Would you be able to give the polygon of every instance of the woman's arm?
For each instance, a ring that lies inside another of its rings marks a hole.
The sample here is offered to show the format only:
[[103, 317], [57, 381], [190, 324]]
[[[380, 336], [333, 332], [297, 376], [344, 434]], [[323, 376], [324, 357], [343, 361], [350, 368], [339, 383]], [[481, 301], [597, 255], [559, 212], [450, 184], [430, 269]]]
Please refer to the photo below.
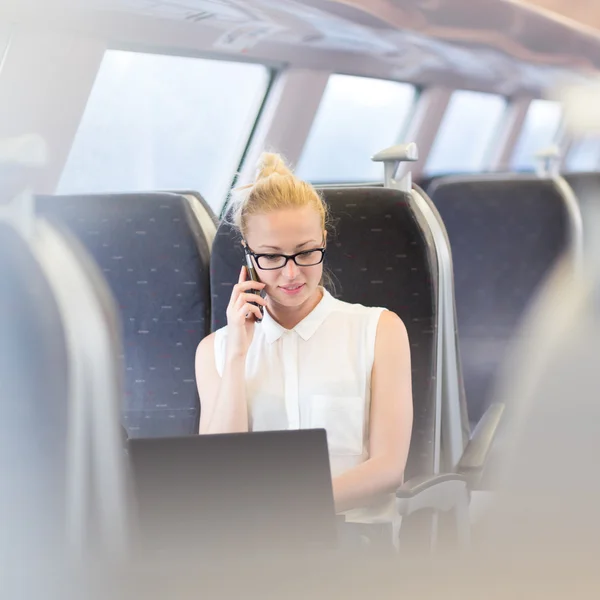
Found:
[[377, 328], [374, 360], [371, 383], [370, 438], [369, 459], [332, 480], [336, 512], [341, 512], [366, 505], [374, 497], [393, 492], [402, 484], [411, 438], [413, 415], [411, 362], [409, 341], [405, 325], [395, 313], [385, 310], [381, 315]]
[[196, 380], [201, 404], [201, 412], [199, 434], [243, 432], [248, 431], [248, 415], [245, 391], [245, 354], [227, 353], [222, 379], [218, 374], [215, 363], [214, 346], [214, 333], [202, 340], [197, 349], [195, 361]]
[[265, 306], [267, 301], [251, 291], [261, 291], [265, 284], [247, 278], [246, 268], [242, 266], [238, 282], [233, 287], [227, 310], [227, 340], [222, 378], [216, 369], [214, 348], [215, 334], [211, 334], [201, 341], [196, 351], [195, 364], [196, 379], [201, 405], [199, 433], [221, 433], [244, 432], [249, 430], [245, 386], [245, 361], [253, 336], [255, 319], [262, 317], [258, 304]]

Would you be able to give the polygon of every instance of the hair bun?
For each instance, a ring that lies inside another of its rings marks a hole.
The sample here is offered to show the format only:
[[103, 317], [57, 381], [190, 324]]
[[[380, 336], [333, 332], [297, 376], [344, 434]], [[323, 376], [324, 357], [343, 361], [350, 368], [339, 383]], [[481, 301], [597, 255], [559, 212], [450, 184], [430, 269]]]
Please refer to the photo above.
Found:
[[293, 175], [291, 171], [287, 166], [281, 156], [275, 153], [270, 153], [266, 152], [261, 154], [257, 164], [256, 180], [267, 178], [274, 174], [285, 176]]

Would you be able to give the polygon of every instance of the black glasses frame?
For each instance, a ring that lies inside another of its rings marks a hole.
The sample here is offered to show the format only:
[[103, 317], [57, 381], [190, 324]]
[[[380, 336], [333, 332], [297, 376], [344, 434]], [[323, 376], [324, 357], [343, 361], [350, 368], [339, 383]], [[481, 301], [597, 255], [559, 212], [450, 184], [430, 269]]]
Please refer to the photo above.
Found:
[[[326, 249], [325, 247], [315, 248], [301, 251], [292, 255], [271, 253], [264, 253], [258, 254], [251, 250], [248, 245], [244, 242], [244, 250], [254, 258], [259, 269], [264, 270], [278, 270], [284, 268], [290, 259], [299, 267], [310, 267], [315, 266], [323, 262]], [[296, 261], [296, 258], [304, 254], [312, 253], [313, 252], [320, 252], [321, 256], [319, 261], [310, 265], [300, 264]], [[260, 257], [281, 257], [286, 259], [283, 265], [276, 267], [269, 267], [265, 268], [260, 265]]]

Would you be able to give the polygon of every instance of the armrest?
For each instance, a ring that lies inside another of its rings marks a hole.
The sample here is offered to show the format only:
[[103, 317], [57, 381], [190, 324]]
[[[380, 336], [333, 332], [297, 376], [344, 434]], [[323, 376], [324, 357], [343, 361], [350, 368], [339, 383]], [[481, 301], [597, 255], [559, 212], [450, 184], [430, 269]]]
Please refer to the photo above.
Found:
[[505, 405], [501, 403], [493, 403], [487, 410], [477, 425], [470, 440], [465, 449], [457, 468], [458, 472], [466, 477], [469, 483], [469, 488], [471, 489], [476, 486], [480, 479], [489, 453], [504, 411]]
[[451, 473], [414, 477], [403, 484], [396, 492], [396, 502], [399, 514], [405, 516], [422, 509], [432, 509], [438, 511], [447, 512], [453, 509], [461, 507], [468, 499], [467, 478], [461, 474]]

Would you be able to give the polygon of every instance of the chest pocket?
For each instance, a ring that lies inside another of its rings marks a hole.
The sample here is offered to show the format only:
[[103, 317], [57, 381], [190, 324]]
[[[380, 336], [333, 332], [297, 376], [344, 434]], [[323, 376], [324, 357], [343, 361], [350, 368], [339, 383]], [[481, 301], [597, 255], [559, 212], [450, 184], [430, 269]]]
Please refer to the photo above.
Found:
[[365, 416], [365, 403], [362, 397], [354, 396], [312, 395], [310, 399], [310, 427], [315, 428], [324, 428], [327, 433], [327, 438], [330, 455], [359, 455], [363, 453], [363, 443]]

